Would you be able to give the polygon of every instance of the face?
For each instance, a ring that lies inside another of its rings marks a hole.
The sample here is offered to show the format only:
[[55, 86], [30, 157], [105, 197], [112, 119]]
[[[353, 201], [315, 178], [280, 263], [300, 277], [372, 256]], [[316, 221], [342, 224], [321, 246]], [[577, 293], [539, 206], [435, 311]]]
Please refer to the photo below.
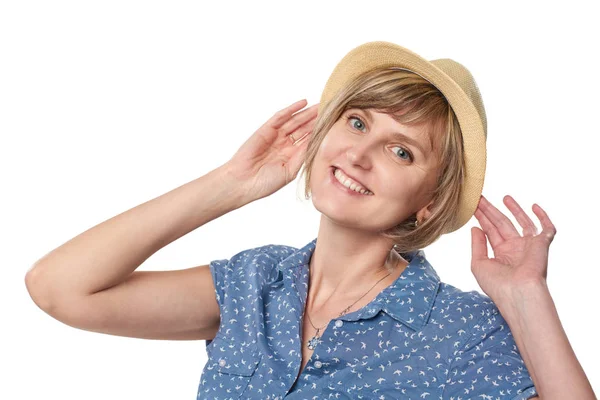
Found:
[[[347, 109], [324, 137], [313, 163], [310, 186], [314, 207], [328, 218], [340, 224], [375, 232], [392, 228], [416, 212], [419, 219], [427, 218], [430, 194], [436, 183], [436, 161], [430, 144], [428, 128], [424, 126], [408, 126], [401, 124], [385, 113], [379, 113], [374, 110]], [[362, 194], [350, 189], [367, 189], [370, 193]], [[345, 185], [337, 180], [335, 175], [339, 175]]]

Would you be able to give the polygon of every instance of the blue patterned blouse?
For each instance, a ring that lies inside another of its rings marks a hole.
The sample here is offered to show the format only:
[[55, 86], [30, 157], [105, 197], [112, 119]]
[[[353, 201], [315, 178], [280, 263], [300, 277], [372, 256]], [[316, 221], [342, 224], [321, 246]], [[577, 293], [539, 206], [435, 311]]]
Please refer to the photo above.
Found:
[[316, 246], [315, 238], [301, 249], [280, 245], [268, 245], [239, 252], [229, 259], [211, 261], [210, 266], [221, 314], [220, 327], [213, 341], [205, 341], [208, 360], [204, 367], [197, 392], [197, 399], [225, 400], [230, 399], [292, 400], [301, 399], [446, 399], [453, 400], [482, 399], [528, 399], [537, 393], [507, 324], [489, 297], [476, 291], [464, 292], [440, 280], [436, 272], [426, 259], [423, 249], [401, 255], [410, 263], [393, 284], [385, 288], [367, 306], [330, 321], [305, 368], [297, 379], [301, 364], [301, 325], [307, 295], [310, 257]]

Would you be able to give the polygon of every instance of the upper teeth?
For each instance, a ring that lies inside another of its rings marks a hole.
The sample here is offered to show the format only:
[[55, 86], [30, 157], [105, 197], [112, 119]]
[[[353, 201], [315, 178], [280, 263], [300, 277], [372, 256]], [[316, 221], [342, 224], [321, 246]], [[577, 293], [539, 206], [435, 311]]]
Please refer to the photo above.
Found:
[[359, 184], [354, 181], [350, 178], [345, 175], [338, 169], [336, 169], [334, 173], [334, 175], [338, 181], [344, 185], [345, 186], [359, 193], [368, 195], [372, 195], [373, 193], [368, 190], [367, 190]]

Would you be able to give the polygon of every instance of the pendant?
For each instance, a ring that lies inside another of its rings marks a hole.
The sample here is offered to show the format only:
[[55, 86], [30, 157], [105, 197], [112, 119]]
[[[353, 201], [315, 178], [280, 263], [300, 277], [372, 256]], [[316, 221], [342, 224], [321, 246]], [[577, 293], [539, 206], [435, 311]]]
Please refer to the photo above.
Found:
[[320, 342], [319, 339], [318, 335], [320, 328], [318, 328], [316, 333], [308, 342], [307, 346], [310, 350], [314, 350], [318, 343]]

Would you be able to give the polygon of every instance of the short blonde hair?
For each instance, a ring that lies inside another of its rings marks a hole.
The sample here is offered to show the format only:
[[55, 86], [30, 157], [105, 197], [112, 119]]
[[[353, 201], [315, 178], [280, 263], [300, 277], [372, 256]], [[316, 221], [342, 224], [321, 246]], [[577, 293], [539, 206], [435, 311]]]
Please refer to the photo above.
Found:
[[431, 214], [426, 221], [419, 221], [419, 225], [415, 227], [416, 213], [389, 230], [380, 232], [383, 236], [393, 241], [396, 251], [400, 253], [421, 249], [436, 241], [441, 235], [451, 230], [458, 212], [459, 198], [465, 173], [464, 154], [461, 129], [455, 114], [445, 97], [436, 87], [420, 76], [409, 71], [387, 67], [372, 70], [359, 76], [335, 95], [318, 116], [306, 151], [302, 174], [306, 176], [304, 194], [306, 199], [310, 199], [310, 181], [313, 163], [322, 141], [332, 127], [346, 110], [355, 108], [362, 109], [373, 109], [378, 112], [387, 114], [400, 123], [407, 125], [424, 125], [430, 133], [429, 138], [436, 162], [437, 174], [437, 184], [430, 194], [432, 201]]

